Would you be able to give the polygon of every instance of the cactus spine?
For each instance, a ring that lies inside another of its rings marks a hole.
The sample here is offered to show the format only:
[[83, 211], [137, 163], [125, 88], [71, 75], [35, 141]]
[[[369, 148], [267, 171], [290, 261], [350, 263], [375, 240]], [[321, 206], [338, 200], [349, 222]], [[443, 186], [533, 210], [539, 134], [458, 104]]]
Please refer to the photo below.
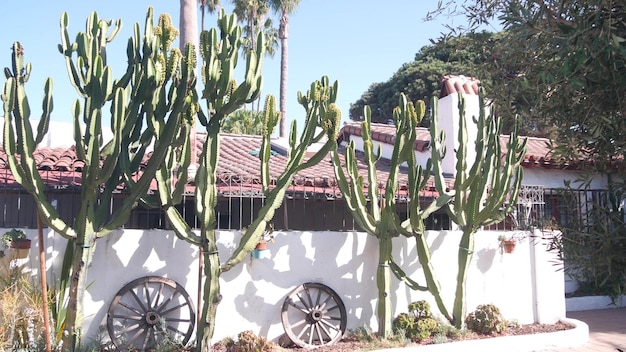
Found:
[[[184, 57], [176, 48], [170, 51], [169, 46], [177, 34], [167, 15], [159, 18], [159, 29], [154, 29], [152, 8], [147, 11], [143, 40], [137, 24], [127, 47], [128, 67], [121, 79], [113, 80], [112, 70], [107, 64], [106, 46], [117, 34], [121, 26], [121, 20], [111, 29], [112, 21], [101, 20], [95, 12], [88, 17], [85, 32], [77, 34], [75, 41], [71, 41], [68, 31], [69, 19], [65, 12], [61, 17], [61, 42], [59, 50], [64, 57], [70, 80], [80, 98], [75, 101], [71, 109], [74, 121], [74, 139], [78, 158], [83, 161], [81, 197], [81, 210], [72, 224], [65, 223], [46, 197], [44, 187], [32, 153], [47, 131], [52, 107], [52, 80], [46, 80], [44, 92], [44, 110], [34, 138], [28, 118], [30, 113], [24, 87], [30, 72], [30, 63], [23, 67], [23, 47], [17, 42], [13, 47], [13, 67], [5, 69], [6, 80], [2, 96], [5, 114], [4, 143], [11, 169], [17, 180], [34, 198], [43, 221], [59, 234], [74, 243], [69, 301], [63, 344], [63, 350], [73, 350], [79, 337], [82, 323], [82, 304], [85, 288], [87, 271], [95, 249], [96, 240], [117, 229], [127, 221], [131, 210], [144, 196], [169, 148], [181, 132], [181, 118], [185, 105], [188, 87], [193, 80], [192, 54], [188, 50]], [[104, 141], [102, 133], [103, 107], [111, 102], [110, 123], [113, 133], [112, 141]], [[120, 207], [110, 213], [112, 192], [122, 186], [128, 191]], [[153, 142], [154, 148], [149, 162], [137, 173], [147, 148]]]
[[[298, 140], [296, 125], [292, 124], [289, 142], [290, 150], [287, 166], [270, 190], [269, 183], [270, 137], [280, 119], [275, 107], [275, 100], [271, 95], [267, 98], [264, 119], [263, 139], [260, 152], [262, 188], [266, 198], [257, 216], [244, 232], [233, 254], [224, 264], [220, 263], [215, 227], [216, 220], [215, 207], [217, 203], [216, 172], [219, 158], [219, 130], [224, 117], [259, 96], [262, 84], [261, 67], [264, 47], [263, 38], [260, 34], [256, 51], [247, 54], [246, 60], [245, 79], [239, 86], [233, 78], [241, 45], [241, 28], [237, 26], [235, 15], [226, 15], [222, 9], [218, 18], [218, 32], [215, 28], [201, 33], [200, 52], [204, 62], [201, 70], [204, 87], [201, 94], [207, 112], [195, 104], [199, 123], [206, 128], [206, 136], [200, 156], [195, 182], [196, 213], [201, 223], [200, 235], [196, 235], [175, 207], [180, 200], [186, 176], [173, 177], [176, 171], [185, 170], [189, 162], [187, 150], [191, 141], [187, 140], [182, 147], [173, 146], [169, 152], [168, 162], [164, 164], [157, 175], [160, 199], [170, 222], [178, 237], [199, 246], [204, 255], [204, 292], [202, 310], [197, 331], [197, 350], [206, 350], [210, 348], [210, 341], [214, 332], [217, 307], [222, 298], [219, 282], [220, 275], [243, 261], [255, 247], [274, 215], [276, 209], [281, 205], [287, 189], [292, 183], [293, 176], [298, 172], [319, 162], [329, 151], [335, 140], [329, 138], [319, 152], [304, 162], [307, 148], [329, 134], [326, 129], [318, 133], [315, 128], [321, 125], [337, 127], [341, 116], [334, 105], [339, 83], [329, 86], [327, 77], [312, 84], [310, 92], [305, 96], [298, 94], [306, 111], [306, 120], [304, 130]], [[317, 100], [311, 97], [320, 92]]]
[[[479, 117], [473, 119], [479, 129], [475, 144], [475, 159], [468, 170], [467, 151], [468, 146], [467, 123], [465, 117], [465, 99], [460, 93], [458, 107], [460, 112], [458, 142], [459, 146], [456, 152], [456, 173], [453, 191], [447, 191], [441, 175], [440, 162], [441, 153], [436, 152], [445, 149], [442, 145], [442, 135], [439, 131], [437, 118], [432, 118], [431, 135], [436, 178], [436, 186], [439, 193], [454, 196], [454, 202], [446, 204], [446, 208], [451, 220], [459, 226], [462, 232], [458, 253], [458, 268], [456, 290], [451, 323], [458, 328], [462, 327], [466, 311], [465, 286], [467, 271], [473, 255], [474, 243], [474, 235], [481, 227], [500, 222], [512, 211], [516, 203], [522, 178], [522, 170], [520, 166], [525, 152], [526, 140], [520, 140], [516, 128], [509, 137], [505, 159], [500, 143], [501, 120], [494, 119], [493, 110], [489, 114], [485, 113], [484, 91], [479, 96]], [[433, 107], [438, 104], [434, 99]]]

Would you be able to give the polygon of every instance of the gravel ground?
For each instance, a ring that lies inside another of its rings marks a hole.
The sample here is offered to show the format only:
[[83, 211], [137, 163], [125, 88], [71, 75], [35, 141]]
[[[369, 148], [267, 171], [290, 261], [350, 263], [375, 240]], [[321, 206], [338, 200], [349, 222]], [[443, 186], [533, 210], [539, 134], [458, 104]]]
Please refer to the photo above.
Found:
[[[380, 349], [398, 347], [403, 347], [398, 345], [393, 345], [381, 342], [368, 342], [353, 336], [348, 336], [337, 343], [333, 345], [316, 348], [314, 352], [332, 352], [365, 351], [375, 349]], [[487, 336], [483, 335], [471, 334], [468, 336], [464, 336], [464, 340], [473, 339], [479, 339], [490, 338], [499, 336], [514, 335], [523, 335], [552, 332], [565, 330], [573, 328], [571, 325], [559, 322], [555, 324], [532, 324], [508, 327], [505, 333], [497, 335], [491, 335]], [[280, 348], [275, 350], [284, 351], [309, 351], [302, 348]], [[421, 342], [420, 344], [433, 344], [432, 339]]]

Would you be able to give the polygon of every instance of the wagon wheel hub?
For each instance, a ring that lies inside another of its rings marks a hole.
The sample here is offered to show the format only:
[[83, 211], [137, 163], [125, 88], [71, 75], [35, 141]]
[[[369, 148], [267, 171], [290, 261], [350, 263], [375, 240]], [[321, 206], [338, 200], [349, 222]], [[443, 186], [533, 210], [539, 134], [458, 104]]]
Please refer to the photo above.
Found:
[[309, 313], [309, 321], [313, 323], [315, 323], [321, 321], [324, 315], [324, 312], [319, 309], [315, 308], [317, 309], [312, 309]]
[[154, 312], [151, 311], [151, 312], [146, 313], [145, 318], [146, 323], [152, 326], [153, 326], [159, 323], [160, 319], [160, 317], [158, 313]]

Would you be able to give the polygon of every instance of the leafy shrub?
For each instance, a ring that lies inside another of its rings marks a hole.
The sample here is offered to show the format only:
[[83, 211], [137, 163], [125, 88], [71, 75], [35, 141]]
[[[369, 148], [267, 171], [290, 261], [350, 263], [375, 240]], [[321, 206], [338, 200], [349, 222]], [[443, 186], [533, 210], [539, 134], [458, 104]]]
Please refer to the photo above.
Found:
[[408, 306], [409, 313], [401, 313], [392, 321], [392, 329], [397, 334], [402, 334], [407, 338], [413, 341], [421, 341], [428, 338], [439, 329], [439, 323], [431, 317], [430, 306], [426, 301], [418, 301], [410, 304]]
[[240, 333], [239, 332], [237, 341], [232, 342], [227, 344], [227, 350], [230, 352], [271, 352], [274, 348], [274, 344], [263, 337], [257, 336], [251, 331], [247, 330]]
[[608, 295], [614, 302], [617, 298], [626, 293], [626, 257], [623, 253], [626, 249], [626, 224], [624, 217], [626, 210], [622, 208], [620, 201], [625, 185], [609, 183], [609, 191], [595, 193], [593, 199], [587, 198], [582, 205], [579, 197], [581, 191], [590, 191], [591, 183], [586, 179], [579, 179], [580, 188], [573, 188], [567, 182], [566, 189], [559, 193], [560, 205], [565, 209], [585, 209], [585, 216], [576, 215], [572, 210], [567, 212], [567, 222], [558, 224], [558, 228], [563, 235], [552, 236], [549, 250], [556, 252], [561, 260], [565, 261], [565, 274], [576, 280], [580, 285], [575, 295], [579, 296], [592, 295]]
[[408, 311], [414, 315], [417, 319], [431, 317], [430, 304], [422, 299], [421, 301], [417, 301], [412, 303], [408, 305]]
[[421, 341], [426, 339], [430, 337], [438, 328], [438, 324], [436, 320], [432, 318], [428, 317], [429, 318], [421, 318], [417, 320], [416, 329], [414, 336], [409, 336], [412, 340]]
[[414, 329], [415, 321], [408, 313], [401, 313], [392, 321], [392, 328], [394, 332], [398, 334], [402, 333], [406, 334], [408, 330], [409, 331]]
[[444, 336], [448, 339], [454, 341], [462, 340], [467, 332], [467, 330], [460, 330], [456, 328], [448, 323], [439, 322], [437, 330], [432, 335], [439, 335]]
[[485, 335], [489, 335], [501, 333], [505, 331], [507, 326], [507, 322], [503, 317], [499, 309], [494, 304], [488, 304], [484, 305], [479, 305], [474, 312], [470, 313], [465, 320], [468, 329], [477, 333]]

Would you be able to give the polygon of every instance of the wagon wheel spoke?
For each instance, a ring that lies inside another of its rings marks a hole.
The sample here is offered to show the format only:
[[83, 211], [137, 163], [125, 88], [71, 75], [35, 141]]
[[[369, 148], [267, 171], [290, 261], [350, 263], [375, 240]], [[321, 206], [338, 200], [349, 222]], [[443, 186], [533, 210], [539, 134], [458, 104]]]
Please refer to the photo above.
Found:
[[126, 285], [119, 291], [110, 304], [107, 316], [107, 328], [113, 344], [121, 351], [149, 351], [154, 349], [162, 335], [166, 338], [174, 339], [184, 345], [188, 343], [194, 330], [195, 320], [195, 309], [189, 295], [181, 286], [172, 280], [161, 277], [150, 276], [134, 280]]
[[137, 329], [133, 329], [133, 331], [136, 330], [138, 331], [128, 340], [129, 345], [130, 344], [131, 344], [143, 333], [145, 333], [145, 330], [139, 329], [139, 328]]
[[345, 307], [339, 296], [331, 288], [319, 283], [306, 283], [297, 287], [286, 297], [282, 307], [281, 320], [287, 336], [297, 345], [304, 348], [312, 348], [332, 344], [340, 340], [346, 330], [347, 318]]
[[124, 334], [126, 334], [136, 330], [138, 330], [141, 328], [141, 324], [136, 324], [127, 327], [121, 331], [120, 330], [119, 335]]
[[179, 335], [184, 336], [184, 332], [183, 332], [180, 330], [172, 326], [168, 325], [167, 324], [166, 329], [178, 334]]
[[129, 290], [129, 293], [142, 310], [142, 312], [146, 312], [147, 310], [147, 308], [143, 303], [139, 297], [135, 292], [134, 290]]
[[288, 303], [289, 304], [300, 311], [305, 314], [308, 314], [309, 310], [305, 307], [297, 305], [296, 303], [290, 300]]
[[183, 307], [188, 305], [188, 303], [186, 302], [181, 304], [180, 304], [168, 309], [159, 313], [163, 316], [164, 316], [174, 311], [176, 311]]
[[123, 302], [118, 303], [123, 307], [129, 310], [134, 313], [135, 313], [140, 317], [142, 317], [144, 315], [145, 311], [143, 311], [139, 310], [134, 307]]
[[155, 311], [160, 312], [166, 307], [173, 301], [178, 297], [178, 292], [174, 292], [172, 295], [165, 300], [157, 307], [155, 305]]
[[148, 348], [149, 344], [149, 339], [151, 335], [152, 334], [155, 332], [151, 331], [147, 331], [144, 338], [142, 346], [142, 349], [145, 350]]

